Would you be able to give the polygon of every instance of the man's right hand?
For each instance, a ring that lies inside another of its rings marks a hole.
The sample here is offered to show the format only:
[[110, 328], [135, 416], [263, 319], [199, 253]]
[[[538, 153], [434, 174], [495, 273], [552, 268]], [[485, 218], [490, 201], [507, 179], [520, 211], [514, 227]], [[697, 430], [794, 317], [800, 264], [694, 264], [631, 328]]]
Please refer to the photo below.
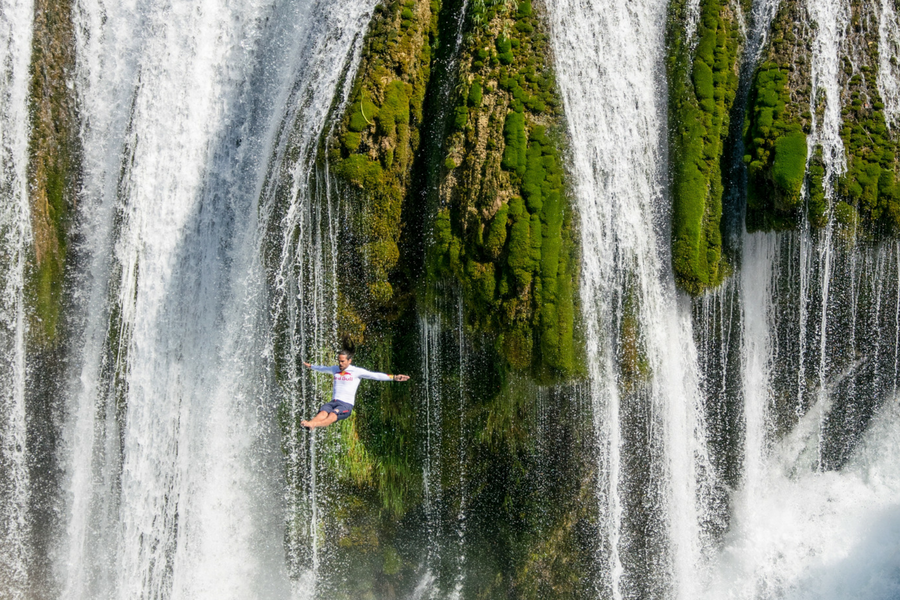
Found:
[[312, 367], [311, 366], [311, 363], [305, 362], [302, 363], [308, 368]]

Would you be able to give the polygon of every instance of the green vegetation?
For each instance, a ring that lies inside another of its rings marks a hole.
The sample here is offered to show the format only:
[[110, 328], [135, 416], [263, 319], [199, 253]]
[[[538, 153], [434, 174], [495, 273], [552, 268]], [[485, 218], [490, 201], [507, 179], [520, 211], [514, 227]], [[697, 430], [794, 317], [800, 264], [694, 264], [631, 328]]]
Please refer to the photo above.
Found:
[[669, 119], [671, 134], [673, 214], [673, 267], [677, 281], [681, 287], [694, 295], [719, 284], [728, 271], [722, 256], [722, 236], [720, 228], [723, 187], [721, 169], [723, 145], [728, 132], [729, 115], [736, 93], [738, 80], [736, 66], [739, 42], [739, 29], [730, 4], [719, 0], [702, 0], [696, 46], [692, 51], [692, 40], [685, 37], [685, 2], [674, 1], [669, 11], [676, 17], [670, 20], [668, 69], [670, 90]]
[[809, 196], [807, 202], [807, 212], [810, 223], [813, 227], [820, 228], [826, 224], [827, 220], [827, 212], [828, 208], [825, 197], [824, 183], [825, 169], [822, 157], [822, 151], [821, 146], [817, 146], [815, 151], [809, 162], [808, 176]]
[[486, 333], [494, 340], [494, 348], [509, 369], [529, 372], [545, 382], [572, 376], [576, 373], [574, 324], [576, 307], [577, 256], [562, 167], [559, 103], [552, 72], [545, 64], [549, 49], [542, 25], [528, 0], [512, 6], [504, 2], [476, 0], [472, 5], [460, 79], [469, 83], [461, 88], [453, 113], [453, 130], [447, 142], [449, 155], [464, 157], [454, 161], [453, 179], [446, 179], [441, 188], [442, 207], [433, 226], [433, 243], [428, 262], [428, 278], [435, 283], [453, 279], [461, 286], [465, 299], [467, 325], [474, 331]]
[[[848, 56], [842, 59], [843, 109], [841, 135], [846, 153], [847, 169], [834, 183], [835, 197], [830, 208], [825, 196], [826, 174], [821, 147], [815, 147], [812, 156], [807, 157], [807, 136], [810, 119], [810, 94], [807, 46], [796, 34], [799, 7], [787, 2], [779, 11], [773, 24], [772, 42], [755, 74], [744, 132], [747, 154], [744, 158], [749, 168], [747, 225], [749, 229], [783, 229], [796, 227], [802, 214], [801, 188], [806, 181], [806, 215], [813, 228], [825, 227], [830, 216], [843, 232], [861, 232], [868, 236], [883, 234], [900, 235], [900, 191], [895, 183], [898, 166], [896, 141], [887, 129], [875, 78], [877, 69], [877, 49], [871, 44], [851, 61]], [[855, 3], [850, 7], [855, 30], [863, 40], [876, 36], [875, 25], [863, 16], [861, 4]], [[815, 110], [821, 113], [824, 99], [819, 100]]]
[[361, 275], [348, 295], [347, 309], [357, 319], [367, 321], [391, 311], [396, 306], [395, 289], [390, 279], [400, 257], [401, 214], [412, 171], [413, 158], [418, 147], [423, 105], [431, 67], [432, 40], [437, 30], [438, 3], [412, 0], [394, 0], [377, 7], [365, 44], [363, 60], [355, 78], [349, 101], [328, 151], [334, 175], [343, 184], [357, 216], [354, 224], [356, 253], [345, 258]]
[[504, 137], [505, 145], [503, 154], [502, 167], [508, 170], [513, 171], [521, 177], [525, 173], [526, 165], [526, 156], [527, 138], [525, 132], [525, 121], [522, 112], [511, 112], [507, 114], [504, 126]]
[[[757, 70], [751, 92], [744, 135], [747, 152], [744, 159], [748, 166], [748, 228], [780, 229], [796, 226], [799, 217], [801, 204], [801, 189], [805, 175], [807, 154], [806, 120], [802, 118], [791, 97], [787, 68], [774, 62], [764, 62]], [[814, 203], [810, 209], [818, 213], [822, 206]]]
[[794, 131], [776, 139], [774, 157], [772, 168], [773, 180], [781, 193], [784, 200], [784, 204], [788, 209], [792, 209], [800, 204], [800, 194], [805, 171], [807, 154], [807, 144], [806, 135], [802, 132]]
[[896, 183], [898, 145], [888, 132], [885, 121], [882, 102], [875, 84], [875, 69], [864, 65], [848, 81], [850, 105], [843, 108], [843, 126], [841, 133], [848, 156], [847, 172], [838, 179], [837, 191], [842, 201], [835, 206], [834, 217], [839, 224], [848, 225], [857, 222], [857, 214], [864, 228], [870, 233], [883, 233], [900, 236], [900, 188]]
[[[800, 196], [807, 166], [807, 136], [810, 124], [809, 50], [796, 35], [802, 7], [796, 3], [784, 3], [773, 20], [770, 45], [765, 50], [755, 73], [749, 95], [743, 133], [746, 154], [744, 160], [748, 167], [747, 206], [747, 228], [751, 231], [760, 229], [779, 230], [796, 227], [800, 219], [803, 200]], [[811, 224], [824, 224], [826, 210], [824, 192], [824, 167], [819, 148], [809, 160], [811, 174], [815, 168], [815, 174], [808, 182], [809, 195], [807, 209]]]
[[32, 76], [29, 101], [31, 128], [29, 172], [29, 190], [34, 246], [27, 265], [26, 296], [29, 307], [29, 343], [44, 349], [55, 347], [58, 342], [60, 317], [67, 252], [71, 208], [74, 204], [78, 171], [78, 147], [75, 101], [65, 85], [74, 68], [74, 33], [71, 18], [71, 3], [67, 1], [52, 3], [40, 0], [36, 4], [31, 66]]

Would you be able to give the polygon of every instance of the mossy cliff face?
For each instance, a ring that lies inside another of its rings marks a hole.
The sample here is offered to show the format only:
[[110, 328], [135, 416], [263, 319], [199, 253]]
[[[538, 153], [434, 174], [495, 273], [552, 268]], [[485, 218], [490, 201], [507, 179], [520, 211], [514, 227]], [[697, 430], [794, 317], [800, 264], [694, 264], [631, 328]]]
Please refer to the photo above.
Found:
[[495, 349], [510, 369], [530, 372], [545, 381], [572, 376], [576, 372], [574, 326], [578, 262], [561, 154], [563, 144], [560, 104], [550, 63], [548, 42], [543, 25], [530, 1], [510, 2], [474, 0], [469, 9], [470, 30], [461, 52], [456, 101], [440, 179], [439, 208], [433, 227], [433, 242], [427, 268], [431, 281], [457, 280], [464, 295], [467, 327], [495, 338]]
[[[426, 118], [424, 111], [438, 39], [440, 2], [424, 0], [396, 0], [376, 7], [343, 113], [335, 116], [335, 129], [322, 146], [318, 161], [329, 166], [346, 215], [340, 233], [338, 299], [338, 334], [341, 344], [358, 350], [353, 362], [375, 371], [415, 373], [418, 366], [416, 328], [408, 326], [414, 319], [415, 297], [404, 256], [417, 251], [403, 240], [407, 205], [414, 196], [414, 167]], [[336, 450], [328, 466], [328, 478], [340, 503], [328, 509], [323, 552], [351, 566], [349, 571], [334, 572], [338, 579], [321, 582], [332, 597], [377, 598], [398, 596], [397, 589], [409, 586], [420, 563], [414, 543], [422, 498], [422, 469], [417, 452], [417, 415], [411, 385], [374, 383], [363, 384], [352, 419], [326, 431], [327, 444]]]
[[[581, 470], [568, 459], [580, 414], [568, 411], [543, 424], [557, 428], [559, 463], [550, 476], [538, 469], [536, 406], [540, 397], [559, 392], [537, 384], [570, 379], [583, 368], [575, 359], [576, 250], [562, 167], [562, 121], [543, 26], [529, 2], [502, 4], [435, 2], [399, 0], [376, 9], [347, 101], [321, 146], [318, 161], [334, 175], [342, 211], [338, 313], [339, 341], [357, 348], [354, 362], [370, 369], [413, 374], [413, 384], [363, 384], [352, 419], [323, 432], [331, 458], [326, 470], [331, 496], [341, 501], [321, 509], [327, 515], [321, 554], [352, 566], [352, 576], [320, 582], [335, 597], [392, 597], [408, 595], [422, 565], [421, 550], [441, 539], [456, 539], [459, 515], [491, 525], [466, 533], [466, 555], [479, 556], [466, 585], [475, 590], [527, 589], [534, 581], [531, 571], [566, 565], [552, 583], [560, 589], [576, 590], [588, 556], [582, 536], [591, 517], [576, 501], [579, 490], [592, 490]], [[462, 327], [439, 326], [442, 364], [431, 372], [436, 381], [423, 381], [419, 317], [424, 314], [445, 325], [457, 323], [457, 297], [463, 305]], [[437, 507], [426, 508], [422, 450], [425, 425], [439, 431], [441, 478], [428, 488], [442, 499]], [[434, 558], [440, 589], [453, 589], [457, 554], [449, 551]], [[447, 402], [435, 412], [423, 413], [421, 393], [426, 385]], [[422, 540], [426, 509], [431, 521], [430, 540]], [[572, 389], [552, 402], [564, 407]]]
[[63, 290], [63, 274], [66, 262], [70, 213], [74, 205], [77, 180], [77, 119], [74, 95], [70, 92], [74, 65], [74, 35], [71, 17], [72, 2], [65, 0], [55, 2], [36, 0], [32, 53], [30, 97], [31, 131], [29, 173], [29, 188], [34, 244], [27, 271], [26, 295], [29, 306], [29, 330], [31, 343], [40, 348], [54, 347], [57, 343]]
[[328, 155], [333, 173], [341, 184], [352, 209], [353, 251], [346, 259], [355, 266], [359, 279], [343, 297], [341, 305], [343, 337], [351, 344], [362, 343], [365, 323], [396, 310], [399, 301], [391, 277], [400, 259], [401, 213], [409, 191], [413, 161], [419, 146], [420, 129], [423, 122], [423, 105], [430, 76], [432, 45], [436, 39], [439, 4], [436, 0], [396, 0], [377, 6], [365, 43], [362, 62], [356, 75], [346, 110], [329, 144]]
[[[808, 17], [802, 3], [787, 2], [782, 4], [773, 22], [768, 43], [754, 76], [744, 128], [745, 150], [744, 162], [748, 165], [747, 218], [748, 230], [789, 228], [797, 226], [803, 202], [801, 196], [807, 161], [807, 137], [810, 125], [810, 62]], [[821, 179], [824, 172], [820, 162], [814, 162], [817, 166], [817, 194], [809, 202], [811, 221], [819, 222], [824, 210], [824, 193], [821, 189]]]
[[673, 227], [673, 268], [677, 282], [689, 292], [697, 294], [720, 283], [728, 271], [722, 257], [721, 225], [723, 185], [722, 176], [723, 145], [728, 134], [729, 114], [735, 98], [738, 81], [739, 30], [733, 4], [719, 0], [702, 0], [695, 34], [689, 38], [686, 29], [686, 2], [677, 0], [671, 4], [668, 31], [669, 120], [672, 163]]
[[814, 26], [806, 26], [810, 18], [801, 2], [782, 3], [773, 25], [769, 42], [754, 78], [744, 131], [747, 154], [744, 158], [749, 170], [747, 224], [749, 230], [797, 228], [804, 216], [812, 228], [822, 228], [831, 219], [842, 232], [866, 237], [900, 234], [900, 192], [896, 183], [898, 171], [896, 133], [888, 131], [883, 106], [876, 84], [878, 59], [878, 16], [872, 7], [860, 2], [850, 3], [851, 20], [845, 32], [839, 77], [842, 125], [840, 133], [844, 146], [846, 169], [834, 182], [835, 195], [830, 206], [825, 196], [826, 171], [821, 148], [817, 146], [810, 157], [807, 140], [813, 111], [821, 118], [825, 100], [823, 94], [812, 104], [810, 76], [810, 45], [815, 35]]
[[837, 181], [838, 198], [831, 214], [836, 224], [844, 231], [855, 231], [860, 223], [864, 235], [881, 234], [900, 235], [900, 189], [897, 184], [898, 169], [896, 132], [889, 132], [886, 125], [883, 103], [877, 88], [878, 50], [872, 40], [878, 40], [878, 17], [868, 5], [855, 1], [851, 5], [850, 43], [848, 55], [842, 61], [844, 81], [841, 137], [845, 147], [847, 159], [847, 170]]

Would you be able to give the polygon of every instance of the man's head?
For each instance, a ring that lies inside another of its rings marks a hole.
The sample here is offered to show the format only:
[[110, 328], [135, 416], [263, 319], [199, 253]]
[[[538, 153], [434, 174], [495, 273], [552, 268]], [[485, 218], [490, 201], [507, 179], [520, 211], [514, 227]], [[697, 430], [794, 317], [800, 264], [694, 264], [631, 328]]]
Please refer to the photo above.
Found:
[[349, 366], [352, 360], [352, 352], [347, 350], [343, 350], [338, 353], [338, 364], [341, 369], [344, 370]]

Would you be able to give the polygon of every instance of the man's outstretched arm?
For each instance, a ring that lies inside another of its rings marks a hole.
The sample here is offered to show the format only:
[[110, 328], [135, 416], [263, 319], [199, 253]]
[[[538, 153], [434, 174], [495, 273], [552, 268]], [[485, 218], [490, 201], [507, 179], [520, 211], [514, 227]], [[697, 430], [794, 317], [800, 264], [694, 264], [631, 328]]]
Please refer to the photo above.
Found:
[[370, 371], [357, 367], [357, 376], [361, 379], [366, 379], [382, 381], [396, 381], [401, 382], [409, 380], [409, 376], [401, 374], [394, 375]]

